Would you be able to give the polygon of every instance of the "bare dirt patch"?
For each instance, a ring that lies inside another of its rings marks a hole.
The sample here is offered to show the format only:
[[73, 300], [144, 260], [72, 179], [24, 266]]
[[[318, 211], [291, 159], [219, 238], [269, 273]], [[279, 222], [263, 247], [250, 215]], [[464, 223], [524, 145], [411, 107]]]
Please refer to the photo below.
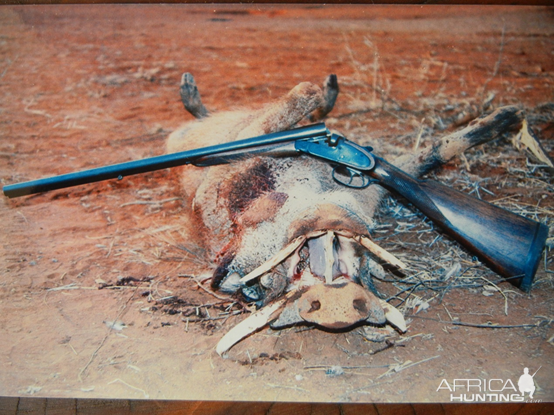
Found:
[[[368, 341], [360, 329], [336, 334], [302, 327], [278, 331], [264, 330], [240, 343], [223, 360], [213, 351], [218, 339], [243, 317], [244, 306], [206, 294], [192, 278], [211, 266], [211, 258], [188, 242], [180, 230], [187, 207], [180, 198], [177, 169], [12, 200], [1, 198], [0, 265], [0, 394], [59, 397], [317, 401], [450, 401], [450, 391], [438, 389], [443, 379], [511, 379], [515, 384], [526, 366], [537, 372], [535, 399], [554, 401], [554, 310], [551, 250], [547, 250], [531, 294], [524, 294], [485, 269], [452, 242], [438, 234], [425, 219], [391, 199], [383, 210], [375, 239], [410, 263], [415, 285], [392, 274], [379, 288], [406, 300], [410, 331], [390, 345]], [[392, 156], [413, 147], [418, 139], [421, 146], [477, 116], [487, 101], [490, 109], [509, 104], [521, 105], [551, 158], [554, 154], [554, 16], [551, 8], [308, 6], [118, 6], [1, 7], [0, 11], [0, 175], [3, 185], [161, 154], [167, 134], [191, 117], [183, 110], [178, 91], [179, 76], [186, 71], [195, 74], [208, 108], [219, 109], [267, 101], [305, 80], [320, 83], [329, 72], [338, 74], [341, 93], [327, 125]], [[550, 172], [535, 167], [506, 140], [473, 150], [438, 173], [437, 179], [553, 226], [554, 220], [554, 189]], [[452, 277], [452, 285], [444, 278], [457, 263], [469, 274]], [[496, 324], [515, 327], [483, 328], [459, 324]]]

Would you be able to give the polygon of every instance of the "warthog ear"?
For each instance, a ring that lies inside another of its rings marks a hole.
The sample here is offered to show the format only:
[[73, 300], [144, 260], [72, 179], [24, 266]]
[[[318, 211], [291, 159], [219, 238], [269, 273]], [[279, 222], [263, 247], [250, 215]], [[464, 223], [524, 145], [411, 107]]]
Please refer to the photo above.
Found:
[[181, 78], [180, 91], [181, 99], [184, 106], [187, 111], [196, 118], [200, 119], [208, 116], [209, 112], [203, 104], [194, 78], [192, 74], [188, 73], [184, 73]]
[[339, 88], [337, 76], [334, 74], [330, 74], [325, 80], [323, 84], [323, 96], [324, 100], [323, 104], [314, 111], [307, 116], [308, 121], [313, 122], [320, 120], [326, 116], [333, 108], [339, 93]]

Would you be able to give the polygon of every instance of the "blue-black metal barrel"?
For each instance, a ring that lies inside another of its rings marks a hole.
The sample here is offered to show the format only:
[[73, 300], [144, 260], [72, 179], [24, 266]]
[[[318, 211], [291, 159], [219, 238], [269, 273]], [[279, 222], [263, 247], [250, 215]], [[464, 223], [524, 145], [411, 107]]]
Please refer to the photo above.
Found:
[[123, 177], [192, 163], [197, 159], [231, 151], [244, 150], [308, 138], [328, 135], [328, 130], [323, 122], [303, 127], [232, 142], [181, 152], [163, 155], [146, 159], [121, 163], [113, 165], [36, 180], [3, 186], [3, 191], [5, 196], [12, 198], [95, 182], [111, 179], [122, 179]]

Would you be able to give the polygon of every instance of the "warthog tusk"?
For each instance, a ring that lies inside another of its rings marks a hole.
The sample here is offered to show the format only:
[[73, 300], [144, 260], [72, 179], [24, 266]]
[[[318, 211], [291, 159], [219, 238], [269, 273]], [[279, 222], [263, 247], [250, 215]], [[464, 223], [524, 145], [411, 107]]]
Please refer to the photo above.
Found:
[[[221, 338], [216, 347], [216, 351], [220, 356], [227, 352], [232, 347], [243, 339], [266, 325], [276, 317], [278, 312], [282, 312], [282, 308], [285, 304], [297, 291], [295, 290], [282, 297], [281, 299], [271, 304], [266, 306], [248, 317], [235, 326]], [[379, 299], [378, 300], [384, 312], [387, 322], [394, 326], [402, 332], [406, 332], [407, 328], [405, 320], [401, 312], [390, 304], [383, 300]], [[292, 306], [298, 308], [296, 301]], [[303, 317], [298, 315], [299, 319]]]
[[383, 300], [379, 299], [381, 305], [384, 311], [386, 320], [394, 326], [404, 333], [407, 329], [406, 323], [403, 314], [399, 310], [390, 304]]
[[327, 231], [315, 231], [307, 234], [299, 236], [291, 241], [289, 244], [273, 257], [249, 273], [240, 280], [241, 283], [245, 283], [259, 277], [284, 261], [294, 252], [305, 243], [307, 239], [316, 238], [324, 235]]
[[333, 268], [334, 260], [333, 249], [333, 245], [335, 237], [335, 233], [329, 230], [324, 237], [325, 268], [324, 275], [325, 283], [330, 285], [333, 281]]
[[277, 254], [269, 260], [239, 280], [241, 283], [245, 283], [259, 277], [269, 271], [273, 268], [278, 265], [290, 256], [299, 247], [303, 245], [306, 240], [306, 236], [299, 236]]
[[[287, 259], [293, 253], [305, 243], [308, 239], [317, 238], [326, 234], [332, 242], [331, 236], [335, 234], [353, 239], [363, 246], [378, 257], [391, 264], [401, 269], [407, 268], [406, 264], [387, 251], [376, 244], [367, 237], [362, 235], [355, 235], [347, 231], [335, 231], [321, 230], [308, 233], [308, 234], [299, 236], [293, 240], [273, 257], [240, 279], [240, 283], [244, 284], [263, 275]], [[325, 277], [327, 283], [331, 283], [330, 274], [330, 270], [327, 271]], [[328, 255], [329, 259], [332, 259], [332, 255]], [[327, 269], [331, 267], [327, 264]]]
[[221, 338], [216, 347], [216, 351], [220, 356], [241, 340], [257, 330], [265, 326], [271, 320], [273, 313], [277, 311], [287, 300], [289, 296], [286, 296], [272, 304], [266, 306], [248, 317], [235, 326]]
[[354, 239], [358, 241], [358, 242], [372, 253], [387, 262], [401, 269], [405, 269], [408, 267], [403, 262], [390, 253], [373, 242], [372, 240], [365, 236], [355, 236]]

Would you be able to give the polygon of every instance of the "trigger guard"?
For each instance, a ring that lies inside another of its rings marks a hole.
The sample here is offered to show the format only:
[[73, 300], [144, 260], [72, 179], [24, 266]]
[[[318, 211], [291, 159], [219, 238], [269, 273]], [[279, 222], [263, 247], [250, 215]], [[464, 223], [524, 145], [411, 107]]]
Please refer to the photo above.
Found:
[[[338, 183], [342, 185], [350, 188], [361, 189], [366, 188], [372, 184], [376, 181], [369, 178], [369, 177], [358, 171], [346, 166], [339, 166], [334, 167], [332, 171], [332, 178]], [[349, 181], [343, 181], [337, 177], [337, 170], [342, 167], [348, 172], [349, 177]], [[363, 183], [360, 185], [353, 185], [352, 183], [354, 178], [359, 177]]]

